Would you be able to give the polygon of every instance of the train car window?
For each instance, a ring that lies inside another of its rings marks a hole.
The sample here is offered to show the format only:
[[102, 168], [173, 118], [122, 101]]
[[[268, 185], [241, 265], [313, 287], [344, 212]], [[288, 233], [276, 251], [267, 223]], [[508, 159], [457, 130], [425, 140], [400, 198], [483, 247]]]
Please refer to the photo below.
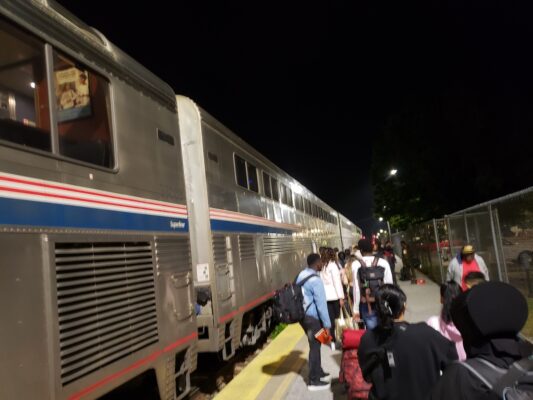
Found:
[[292, 192], [290, 188], [286, 187], [286, 191], [287, 205], [291, 206], [292, 207], [294, 206], [293, 201]]
[[23, 32], [0, 19], [0, 82], [0, 139], [21, 145], [46, 151], [51, 151], [51, 140], [47, 81], [44, 57], [44, 43]]
[[287, 204], [287, 199], [286, 186], [284, 184], [280, 183], [280, 189], [281, 201], [283, 204]]
[[307, 214], [311, 214], [311, 210], [310, 201], [308, 199], [304, 199], [304, 203], [305, 213]]
[[302, 197], [300, 195], [296, 194], [294, 195], [295, 203], [295, 208], [300, 211], [301, 211], [303, 207], [302, 206]]
[[271, 177], [271, 181], [272, 197], [273, 200], [278, 201], [280, 200], [279, 191], [279, 187], [277, 179]]
[[266, 197], [271, 198], [272, 198], [272, 193], [271, 186], [270, 177], [267, 173], [263, 171], [263, 191]]
[[114, 164], [113, 145], [110, 116], [109, 83], [104, 77], [58, 52], [54, 52], [54, 90], [56, 98], [59, 150], [61, 155], [74, 159], [108, 168], [113, 168]]
[[248, 179], [248, 189], [254, 192], [258, 193], [259, 191], [258, 181], [257, 176], [257, 168], [253, 165], [247, 162], [246, 165], [247, 165]]
[[247, 181], [246, 163], [245, 160], [240, 157], [234, 154], [235, 168], [236, 180], [238, 185], [244, 188], [248, 188]]

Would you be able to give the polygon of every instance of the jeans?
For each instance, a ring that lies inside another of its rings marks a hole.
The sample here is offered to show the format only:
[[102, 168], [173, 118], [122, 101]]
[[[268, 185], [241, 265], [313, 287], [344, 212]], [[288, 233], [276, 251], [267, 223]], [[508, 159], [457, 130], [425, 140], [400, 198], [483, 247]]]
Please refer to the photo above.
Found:
[[378, 323], [378, 319], [375, 310], [372, 310], [372, 313], [369, 312], [368, 307], [366, 303], [360, 303], [360, 316], [363, 321], [364, 321], [366, 329], [368, 330], [372, 330], [377, 327]]
[[308, 360], [309, 364], [309, 384], [315, 383], [319, 382], [324, 372], [321, 366], [321, 353], [320, 348], [321, 344], [314, 336], [322, 327], [320, 321], [314, 318], [307, 316], [305, 316], [304, 320], [300, 323], [305, 332], [309, 343], [309, 356]]

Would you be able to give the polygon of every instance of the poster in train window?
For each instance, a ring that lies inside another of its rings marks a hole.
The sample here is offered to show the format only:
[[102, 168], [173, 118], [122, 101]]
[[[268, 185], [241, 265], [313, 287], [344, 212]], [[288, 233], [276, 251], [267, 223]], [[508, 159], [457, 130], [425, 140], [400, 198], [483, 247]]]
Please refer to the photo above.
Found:
[[91, 116], [91, 101], [89, 89], [89, 75], [88, 71], [72, 67], [66, 69], [55, 71], [56, 93], [58, 116], [58, 122], [63, 122], [75, 120], [82, 118]]

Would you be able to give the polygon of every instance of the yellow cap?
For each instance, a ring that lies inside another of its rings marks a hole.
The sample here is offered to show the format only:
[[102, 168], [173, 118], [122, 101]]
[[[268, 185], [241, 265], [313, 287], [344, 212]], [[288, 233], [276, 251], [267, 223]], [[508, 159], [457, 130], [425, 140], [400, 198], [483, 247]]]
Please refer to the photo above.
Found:
[[466, 255], [470, 254], [474, 254], [475, 252], [475, 250], [473, 246], [471, 245], [464, 245], [462, 249], [461, 254]]

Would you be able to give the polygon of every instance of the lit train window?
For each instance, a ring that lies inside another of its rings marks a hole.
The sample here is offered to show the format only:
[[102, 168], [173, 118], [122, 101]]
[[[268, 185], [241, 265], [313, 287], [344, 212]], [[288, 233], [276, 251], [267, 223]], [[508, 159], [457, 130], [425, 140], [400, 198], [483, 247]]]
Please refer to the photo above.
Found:
[[263, 191], [266, 197], [271, 198], [272, 198], [272, 192], [271, 187], [270, 176], [265, 172], [263, 172]]
[[280, 198], [279, 193], [279, 187], [277, 179], [276, 179], [272, 177], [271, 180], [272, 198], [273, 200], [278, 201], [279, 201]]
[[259, 192], [258, 182], [257, 177], [257, 169], [254, 165], [250, 164], [247, 161], [248, 183], [248, 189], [257, 193]]
[[238, 185], [244, 188], [248, 188], [247, 181], [246, 163], [245, 160], [236, 155], [234, 155], [235, 164], [236, 180]]
[[54, 52], [54, 91], [56, 99], [56, 104], [58, 127], [59, 152], [64, 156], [108, 168], [112, 168], [114, 163], [112, 138], [110, 122], [109, 84], [105, 78], [65, 56]]
[[51, 141], [47, 82], [44, 58], [44, 43], [0, 20], [0, 139], [21, 145], [46, 151], [51, 151]]
[[286, 187], [286, 196], [287, 202], [286, 204], [292, 207], [294, 206], [293, 203], [293, 201], [292, 192], [290, 188]]
[[280, 183], [280, 189], [281, 201], [283, 204], [287, 204], [286, 191], [286, 186], [284, 184]]
[[302, 211], [303, 211], [303, 206], [302, 197], [300, 195], [296, 194], [295, 193], [294, 199], [295, 197], [295, 206], [297, 210]]

